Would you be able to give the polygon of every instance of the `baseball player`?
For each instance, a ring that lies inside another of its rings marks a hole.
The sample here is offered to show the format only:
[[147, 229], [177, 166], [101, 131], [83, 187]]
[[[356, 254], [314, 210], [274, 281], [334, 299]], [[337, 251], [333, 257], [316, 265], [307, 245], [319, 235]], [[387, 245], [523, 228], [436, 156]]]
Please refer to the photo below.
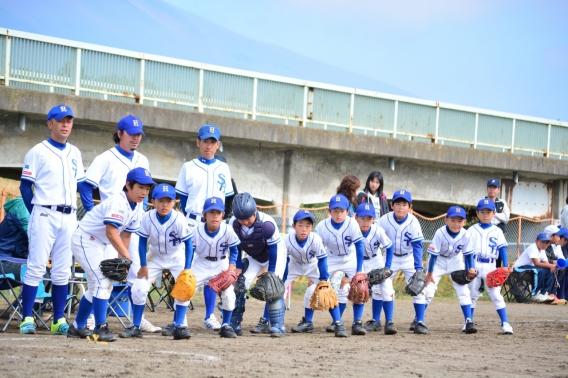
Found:
[[[423, 269], [422, 262], [423, 253], [422, 240], [424, 239], [420, 225], [415, 216], [411, 213], [412, 209], [412, 198], [411, 193], [405, 190], [398, 190], [393, 194], [391, 206], [392, 211], [382, 216], [380, 220], [379, 224], [385, 231], [388, 237], [394, 243], [394, 255], [391, 269], [393, 272], [390, 278], [392, 281], [399, 271], [403, 272], [405, 276], [405, 280], [408, 282], [416, 271]], [[411, 324], [410, 329], [419, 334], [428, 334], [428, 329], [424, 323], [426, 300], [424, 294], [420, 293], [419, 295], [413, 297], [413, 301], [415, 310], [415, 319]], [[397, 330], [392, 320], [394, 309], [394, 295], [390, 298], [385, 297], [383, 292], [383, 304], [386, 320], [384, 331], [387, 335], [397, 334]]]
[[[168, 269], [176, 280], [183, 269], [189, 269], [193, 257], [192, 234], [186, 220], [180, 212], [172, 210], [176, 202], [175, 188], [168, 184], [158, 184], [154, 189], [152, 195], [152, 203], [155, 208], [143, 215], [140, 229], [137, 234], [140, 238], [139, 248], [140, 268], [137, 274], [137, 278], [131, 288], [131, 293], [133, 304], [133, 325], [118, 335], [123, 338], [142, 338], [141, 324], [146, 302], [146, 298], [149, 291], [151, 282], [161, 275], [163, 270]], [[183, 324], [189, 303], [189, 301], [181, 302], [175, 299], [175, 328], [172, 335], [175, 340], [186, 339], [191, 336], [189, 329]], [[148, 241], [150, 245], [149, 253], [147, 249]]]
[[[233, 201], [233, 210], [234, 216], [229, 222], [241, 242], [236, 263], [237, 273], [242, 273], [245, 278], [245, 285], [247, 290], [263, 268], [264, 268], [282, 278], [284, 274], [286, 263], [286, 248], [280, 237], [278, 227], [273, 218], [266, 214], [257, 210], [256, 203], [250, 193], [244, 192], [236, 195]], [[266, 303], [264, 314], [255, 327], [251, 329], [251, 333], [267, 333], [272, 337], [281, 337], [285, 331], [284, 322], [285, 306], [283, 297], [277, 300]], [[238, 335], [242, 335], [241, 321], [245, 310], [246, 296], [243, 292], [237, 296], [236, 302], [231, 321], [231, 326]], [[246, 252], [249, 257], [242, 259], [242, 251]]]
[[[93, 190], [98, 188], [102, 201], [113, 195], [121, 193], [126, 176], [131, 169], [140, 167], [150, 171], [148, 159], [143, 155], [136, 151], [144, 135], [143, 126], [141, 119], [129, 114], [118, 122], [117, 131], [112, 135], [116, 146], [95, 157], [85, 175], [85, 179], [78, 184], [81, 200], [85, 209], [90, 212], [94, 207], [92, 196]], [[133, 234], [130, 241], [129, 250], [132, 262], [128, 276], [128, 285], [131, 287], [136, 279], [136, 274], [140, 267], [138, 249], [138, 235]], [[142, 332], [158, 332], [162, 329], [153, 325], [143, 317], [141, 325]], [[115, 258], [117, 253], [110, 244], [107, 248], [107, 258]], [[144, 202], [144, 209], [147, 208], [147, 198]]]
[[[297, 278], [304, 275], [310, 279], [310, 283], [305, 293], [304, 300], [304, 316], [299, 324], [290, 328], [293, 333], [311, 333], [314, 331], [313, 320], [314, 310], [310, 308], [311, 299], [316, 287], [315, 282], [324, 280], [328, 280], [329, 276], [327, 269], [327, 255], [321, 239], [318, 235], [312, 232], [315, 222], [315, 218], [313, 214], [306, 210], [299, 210], [295, 215], [293, 219], [293, 231], [283, 238], [285, 243], [288, 255], [286, 269], [284, 276], [285, 286], [287, 287]], [[335, 311], [338, 319], [339, 317], [339, 308], [329, 309], [332, 318]]]
[[[445, 225], [437, 230], [431, 243], [427, 250], [430, 255], [428, 265], [428, 272], [426, 276], [426, 286], [425, 293], [427, 306], [431, 303], [437, 289], [437, 285], [443, 275], [450, 275], [452, 272], [463, 269], [462, 254], [465, 261], [465, 269], [474, 273], [473, 248], [471, 240], [471, 235], [464, 228], [466, 221], [466, 211], [462, 208], [458, 206], [451, 206], [446, 214], [445, 221]], [[469, 334], [478, 332], [471, 319], [471, 299], [468, 285], [460, 285], [453, 281], [452, 282], [458, 297], [465, 321], [465, 332]]]
[[[496, 209], [496, 213], [492, 220], [492, 223], [501, 229], [504, 234], [506, 230], [506, 225], [508, 224], [510, 216], [510, 211], [508, 207], [506, 202], [499, 198], [498, 197], [500, 190], [500, 181], [495, 178], [490, 178], [487, 183], [487, 196], [484, 198], [488, 198], [494, 201]], [[498, 266], [501, 262], [499, 257], [497, 263]]]
[[73, 127], [74, 114], [67, 105], [57, 105], [50, 110], [47, 116], [47, 125], [50, 130], [50, 138], [34, 146], [25, 156], [21, 179], [20, 190], [25, 204], [31, 215], [28, 226], [29, 254], [27, 261], [27, 271], [21, 293], [23, 320], [20, 324], [20, 333], [33, 335], [36, 331], [32, 314], [38, 286], [45, 273], [49, 257], [51, 256], [52, 299], [54, 311], [51, 334], [66, 335], [69, 327], [63, 315], [68, 292], [68, 281], [72, 259], [70, 244], [71, 235], [77, 226], [76, 212], [77, 206], [76, 195], [78, 182], [84, 175], [81, 152], [67, 141]]
[[101, 204], [86, 214], [73, 234], [72, 243], [73, 254], [84, 270], [87, 278], [87, 290], [81, 299], [74, 324], [70, 326], [67, 334], [68, 338], [85, 338], [93, 334], [86, 326], [87, 319], [93, 310], [96, 325], [94, 332], [100, 341], [115, 341], [116, 337], [110, 330], [106, 321], [108, 302], [112, 288], [112, 281], [102, 274], [99, 266], [101, 261], [105, 259], [105, 247], [110, 244], [115, 248], [120, 257], [131, 258], [128, 249], [131, 234], [139, 230], [143, 212], [142, 203], [149, 193], [151, 186], [155, 184], [149, 172], [143, 168], [135, 168], [128, 173], [123, 191], [104, 200]]
[[[340, 287], [337, 291], [340, 315], [339, 319], [334, 317], [332, 324], [326, 328], [326, 332], [334, 332], [336, 337], [347, 337], [347, 333], [341, 319], [347, 304], [347, 299], [350, 288], [350, 280], [355, 274], [363, 271], [364, 252], [363, 241], [363, 236], [356, 221], [348, 215], [350, 204], [349, 200], [342, 194], [332, 196], [329, 203], [329, 211], [330, 217], [320, 222], [316, 227], [316, 232], [321, 238], [328, 251], [328, 269], [331, 275], [338, 271], [344, 272], [345, 276]], [[364, 304], [353, 304], [354, 320], [352, 326], [352, 335], [365, 335], [367, 332], [362, 323]]]
[[[234, 193], [229, 166], [224, 162], [214, 157], [220, 146], [221, 134], [219, 128], [213, 125], [205, 124], [199, 129], [196, 144], [200, 152], [200, 157], [184, 164], [181, 169], [175, 187], [180, 199], [180, 205], [190, 227], [195, 235], [195, 228], [204, 221], [202, 214], [204, 204], [206, 199], [214, 197], [221, 198], [225, 202], [226, 197], [232, 197]], [[206, 328], [219, 330], [221, 326], [213, 313], [202, 325]], [[205, 286], [202, 292], [208, 303], [216, 301], [216, 294], [212, 288]], [[169, 324], [168, 329], [172, 329], [173, 324]], [[168, 334], [167, 329], [161, 334]]]
[[[496, 269], [496, 260], [499, 255], [501, 258], [503, 267], [508, 267], [508, 260], [506, 251], [507, 243], [503, 233], [500, 228], [492, 224], [492, 220], [496, 213], [495, 204], [492, 199], [483, 199], [478, 202], [477, 209], [477, 215], [480, 222], [467, 229], [471, 236], [474, 256], [475, 269], [479, 272], [477, 276], [469, 285], [470, 293], [472, 301], [471, 309], [472, 321], [482, 279], [485, 282], [487, 274]], [[488, 293], [501, 320], [502, 329], [504, 334], [513, 334], [513, 330], [507, 319], [506, 306], [503, 297], [500, 292], [502, 287], [489, 288], [485, 285]]]
[[[359, 226], [363, 236], [364, 256], [363, 269], [367, 273], [374, 269], [377, 269], [385, 267], [389, 269], [391, 268], [394, 251], [394, 246], [382, 227], [375, 224], [376, 209], [372, 203], [361, 203], [356, 210], [355, 218]], [[368, 331], [382, 331], [382, 326], [380, 320], [381, 313], [383, 308], [383, 292], [386, 297], [391, 298], [394, 294], [392, 279], [386, 279], [383, 283], [372, 286], [372, 319], [366, 322], [364, 328]], [[386, 251], [386, 261], [384, 260], [380, 249], [382, 246]]]

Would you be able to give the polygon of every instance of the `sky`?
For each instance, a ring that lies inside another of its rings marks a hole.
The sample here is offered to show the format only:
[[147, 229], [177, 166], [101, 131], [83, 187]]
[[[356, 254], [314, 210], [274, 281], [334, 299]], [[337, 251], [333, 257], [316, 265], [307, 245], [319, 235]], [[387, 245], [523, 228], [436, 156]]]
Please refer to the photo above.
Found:
[[568, 1], [482, 0], [325, 0], [56, 0], [0, 0], [0, 27], [235, 68], [388, 93], [398, 94], [442, 102], [568, 122]]

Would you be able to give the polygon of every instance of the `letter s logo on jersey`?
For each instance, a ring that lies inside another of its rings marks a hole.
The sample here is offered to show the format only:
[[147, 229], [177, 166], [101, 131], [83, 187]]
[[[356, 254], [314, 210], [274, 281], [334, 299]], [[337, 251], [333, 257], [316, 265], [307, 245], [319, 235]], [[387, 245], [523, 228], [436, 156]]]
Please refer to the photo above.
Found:
[[345, 236], [344, 240], [345, 240], [346, 247], [349, 248], [353, 242], [350, 236]]
[[494, 254], [497, 247], [497, 241], [496, 243], [497, 238], [495, 237], [491, 237], [490, 239], [489, 237], [490, 244], [489, 242], [489, 246], [491, 249], [491, 253]]
[[220, 244], [220, 251], [222, 255], [224, 255], [229, 247], [228, 248], [228, 243], [226, 242], [224, 242]]
[[402, 241], [406, 242], [406, 246], [409, 246], [411, 241], [412, 236], [411, 236], [410, 232], [405, 232], [404, 235], [404, 240]]
[[224, 174], [220, 174], [218, 175], [219, 181], [217, 182], [220, 186], [219, 187], [219, 191], [223, 192], [224, 194], [226, 185], [225, 175]]
[[72, 169], [74, 172], [74, 178], [76, 178], [78, 169], [77, 166], [77, 161], [76, 159], [72, 159], [71, 162], [73, 166]]
[[175, 246], [181, 243], [181, 238], [178, 237], [176, 232], [175, 231], [171, 231], [169, 234], [170, 239], [169, 242], [174, 246]]

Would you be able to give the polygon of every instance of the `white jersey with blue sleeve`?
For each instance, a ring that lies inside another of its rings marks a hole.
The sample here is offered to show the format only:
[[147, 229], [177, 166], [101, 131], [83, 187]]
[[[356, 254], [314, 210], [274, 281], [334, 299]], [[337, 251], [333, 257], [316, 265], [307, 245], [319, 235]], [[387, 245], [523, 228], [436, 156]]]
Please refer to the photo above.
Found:
[[194, 240], [194, 253], [201, 258], [217, 258], [228, 257], [229, 249], [240, 244], [240, 240], [231, 226], [228, 226], [225, 222], [221, 222], [218, 232], [211, 238], [206, 231], [206, 224], [201, 222], [195, 230]]
[[465, 229], [461, 229], [457, 235], [453, 237], [447, 232], [447, 226], [443, 226], [437, 230], [431, 243], [428, 248], [428, 254], [435, 256], [442, 256], [448, 258], [457, 256], [461, 253], [465, 256], [469, 255], [473, 253], [473, 245], [471, 235]]
[[139, 231], [143, 212], [143, 207], [142, 203], [138, 203], [132, 208], [124, 190], [118, 194], [110, 197], [99, 205], [94, 207], [92, 211], [88, 212], [81, 221], [78, 228], [83, 235], [89, 235], [104, 244], [111, 244], [106, 234], [106, 224], [112, 224], [116, 226], [119, 234], [123, 232], [135, 233]]
[[351, 217], [347, 217], [339, 229], [335, 229], [331, 223], [332, 219], [328, 218], [320, 222], [316, 227], [316, 231], [322, 240], [327, 249], [329, 255], [334, 256], [345, 256], [356, 252], [355, 243], [362, 240], [363, 236], [360, 230], [358, 223]]
[[184, 242], [194, 236], [193, 235], [183, 214], [176, 211], [172, 211], [169, 219], [162, 224], [158, 219], [158, 214], [155, 209], [145, 213], [142, 218], [141, 226], [137, 233], [140, 237], [147, 238], [153, 252], [162, 256], [167, 255], [170, 257], [182, 255], [185, 253]]
[[495, 259], [499, 258], [499, 247], [507, 246], [507, 242], [501, 229], [494, 225], [485, 229], [481, 227], [479, 223], [469, 227], [468, 232], [471, 236], [473, 250], [476, 257]]
[[309, 264], [319, 259], [327, 256], [327, 253], [324, 247], [323, 242], [319, 235], [311, 233], [308, 236], [303, 247], [300, 246], [297, 241], [295, 232], [292, 232], [283, 238], [285, 243], [289, 258], [299, 264]]
[[385, 249], [387, 249], [393, 244], [386, 234], [383, 228], [374, 224], [372, 224], [366, 237], [365, 235], [363, 240], [364, 250], [364, 257], [371, 258], [377, 255], [381, 246]]
[[379, 224], [384, 230], [389, 239], [394, 243], [394, 256], [405, 256], [413, 253], [413, 248], [412, 243], [416, 241], [420, 241], [424, 240], [420, 224], [415, 216], [409, 213], [405, 221], [400, 224], [395, 220], [394, 212], [390, 212], [381, 217]]

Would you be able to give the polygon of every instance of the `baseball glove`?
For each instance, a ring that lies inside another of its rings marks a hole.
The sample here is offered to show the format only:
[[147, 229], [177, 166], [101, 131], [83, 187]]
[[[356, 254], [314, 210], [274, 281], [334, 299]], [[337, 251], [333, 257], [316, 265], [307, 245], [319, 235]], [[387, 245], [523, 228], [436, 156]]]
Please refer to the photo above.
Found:
[[224, 291], [236, 281], [238, 277], [235, 271], [226, 270], [220, 273], [216, 276], [209, 280], [208, 285], [217, 293]]
[[503, 285], [511, 272], [511, 269], [507, 267], [501, 267], [494, 270], [487, 274], [486, 279], [486, 285], [490, 288], [498, 287]]
[[393, 271], [387, 268], [380, 268], [378, 269], [374, 269], [370, 271], [367, 275], [368, 280], [371, 285], [381, 284], [382, 283], [388, 278], [392, 275]]
[[477, 275], [477, 271], [475, 269], [475, 272], [470, 272], [464, 269], [462, 270], [455, 271], [451, 273], [451, 277], [454, 282], [460, 285], [466, 285], [470, 283]]
[[184, 269], [179, 275], [171, 292], [171, 296], [179, 301], [184, 302], [188, 301], [192, 299], [195, 293], [196, 289], [196, 278], [191, 270], [192, 269]]
[[272, 302], [283, 297], [285, 293], [285, 287], [283, 282], [275, 273], [269, 272], [264, 272], [257, 281], [254, 287], [250, 290], [250, 294], [252, 297], [261, 301], [265, 301]]
[[132, 263], [131, 259], [123, 258], [115, 258], [111, 259], [101, 260], [99, 267], [103, 275], [108, 278], [114, 281], [121, 282], [126, 281], [128, 274], [128, 270]]
[[311, 298], [310, 307], [313, 310], [328, 310], [338, 306], [338, 298], [336, 293], [334, 289], [332, 289], [330, 283], [327, 281], [319, 281], [313, 294]]
[[351, 282], [350, 286], [350, 290], [347, 298], [355, 304], [362, 304], [368, 301], [369, 295], [369, 283], [367, 279], [367, 275], [364, 273], [356, 273]]
[[413, 275], [408, 283], [405, 288], [406, 293], [410, 294], [412, 296], [416, 296], [418, 295], [424, 290], [426, 281], [425, 280], [425, 276], [423, 271], [422, 270], [418, 270]]
[[242, 259], [242, 265], [241, 272], [238, 277], [234, 284], [233, 283], [235, 294], [238, 296], [246, 292], [246, 287], [245, 283], [246, 279], [244, 275], [244, 274], [247, 270], [249, 265], [249, 261], [248, 258], [244, 258], [246, 259]]

